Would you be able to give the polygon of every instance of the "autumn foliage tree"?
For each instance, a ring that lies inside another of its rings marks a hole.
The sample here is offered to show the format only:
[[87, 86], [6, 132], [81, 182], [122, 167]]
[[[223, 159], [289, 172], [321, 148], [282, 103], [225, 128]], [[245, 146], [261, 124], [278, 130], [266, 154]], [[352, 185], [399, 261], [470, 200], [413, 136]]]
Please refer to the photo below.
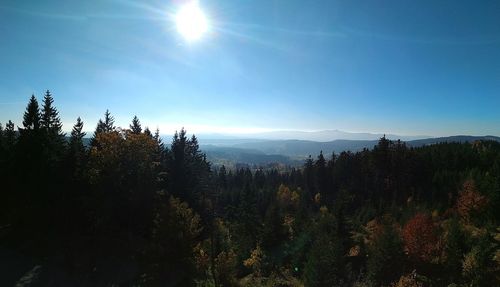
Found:
[[469, 179], [464, 182], [456, 203], [456, 209], [461, 218], [467, 222], [469, 221], [483, 209], [484, 209], [487, 204], [487, 198], [479, 193], [477, 189], [476, 185], [474, 181]]
[[409, 257], [413, 259], [425, 262], [429, 262], [435, 254], [437, 250], [437, 245], [438, 237], [431, 217], [423, 213], [418, 213], [405, 224], [402, 233], [405, 249]]

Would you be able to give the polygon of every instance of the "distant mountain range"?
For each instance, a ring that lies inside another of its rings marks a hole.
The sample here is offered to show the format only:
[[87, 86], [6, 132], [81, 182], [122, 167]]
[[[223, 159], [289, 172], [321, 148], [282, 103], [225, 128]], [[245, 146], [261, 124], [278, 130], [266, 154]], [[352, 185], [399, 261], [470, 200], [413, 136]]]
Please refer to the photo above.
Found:
[[[315, 157], [322, 151], [327, 156], [334, 152], [339, 153], [343, 151], [350, 151], [354, 152], [362, 150], [365, 148], [370, 149], [374, 147], [383, 135], [373, 134], [349, 133], [337, 131], [324, 131], [320, 132], [300, 132], [303, 136], [308, 135], [315, 135], [314, 138], [325, 136], [340, 135], [345, 133], [351, 137], [360, 137], [365, 134], [368, 139], [355, 140], [357, 139], [339, 139], [327, 141], [319, 141], [295, 139], [282, 139], [278, 140], [251, 138], [240, 138], [228, 136], [219, 139], [204, 135], [198, 136], [201, 150], [207, 155], [207, 159], [214, 165], [236, 166], [239, 164], [262, 166], [278, 164], [294, 166], [298, 166], [302, 165], [304, 159], [310, 155]], [[457, 136], [429, 138], [421, 138], [410, 140], [402, 140], [412, 147], [417, 147], [444, 142], [473, 142], [477, 140], [487, 140], [500, 141], [500, 137], [494, 136], [479, 136], [457, 135]], [[171, 143], [172, 136], [163, 136], [162, 139], [167, 144]], [[396, 135], [385, 135], [392, 140], [398, 139]], [[90, 144], [90, 138], [85, 138], [84, 141], [87, 146]], [[281, 132], [274, 132], [265, 134], [276, 136]], [[286, 138], [285, 131], [281, 135]]]
[[[282, 131], [274, 131], [257, 133], [235, 134], [197, 134], [197, 138], [205, 140], [214, 140], [214, 139], [227, 141], [248, 140], [252, 139], [267, 140], [302, 140], [324, 142], [336, 140], [377, 140], [385, 134], [371, 133], [361, 133], [349, 132], [338, 130], [305, 131], [284, 130]], [[387, 139], [399, 139], [407, 141], [412, 140], [429, 138], [429, 136], [422, 135], [418, 136], [406, 136], [402, 135], [386, 134]]]
[[[378, 140], [336, 140], [324, 142], [301, 140], [263, 140], [259, 141], [253, 140], [236, 140], [230, 145], [231, 140], [223, 140], [224, 143], [219, 145], [212, 144], [208, 145], [204, 144], [204, 140], [200, 140], [201, 148], [214, 163], [221, 162], [235, 162], [251, 164], [267, 164], [275, 162], [279, 162], [285, 164], [297, 164], [310, 155], [314, 157], [318, 155], [322, 150], [327, 156], [333, 152], [338, 153], [344, 151], [359, 151], [365, 148], [372, 149], [378, 142]], [[472, 142], [478, 140], [489, 140], [500, 141], [500, 137], [492, 136], [471, 136], [459, 135], [457, 136], [421, 139], [406, 141], [409, 146], [416, 147], [444, 142]]]

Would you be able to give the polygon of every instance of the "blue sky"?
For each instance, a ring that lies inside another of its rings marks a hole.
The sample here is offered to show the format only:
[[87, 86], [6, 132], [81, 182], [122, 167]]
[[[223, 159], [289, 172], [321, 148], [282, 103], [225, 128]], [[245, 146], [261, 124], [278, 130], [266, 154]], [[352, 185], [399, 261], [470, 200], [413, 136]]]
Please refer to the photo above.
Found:
[[93, 130], [99, 118], [108, 107], [119, 125], [126, 127], [135, 113], [147, 126], [169, 133], [183, 126], [192, 132], [245, 132], [271, 130], [308, 130], [339, 129], [348, 131], [379, 132], [409, 135], [500, 134], [500, 1], [357, 1], [233, 0], [229, 1], [199, 0], [201, 7], [209, 19], [210, 29], [199, 41], [187, 42], [176, 30], [173, 17], [185, 0], [143, 1], [134, 0], [40, 1], [14, 1], [2, 0], [0, 6], [0, 123], [11, 119], [19, 126], [25, 106], [32, 92], [40, 99], [47, 88], [52, 91], [67, 131], [80, 115], [89, 130]]

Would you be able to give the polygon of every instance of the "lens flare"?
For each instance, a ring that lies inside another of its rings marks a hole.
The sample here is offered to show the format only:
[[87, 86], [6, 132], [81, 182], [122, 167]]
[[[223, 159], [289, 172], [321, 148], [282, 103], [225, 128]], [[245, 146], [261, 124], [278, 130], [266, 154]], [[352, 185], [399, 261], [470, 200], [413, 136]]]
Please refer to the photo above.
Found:
[[209, 27], [208, 20], [204, 13], [196, 1], [192, 1], [182, 6], [176, 14], [175, 19], [177, 30], [187, 41], [194, 41], [199, 39], [207, 32]]

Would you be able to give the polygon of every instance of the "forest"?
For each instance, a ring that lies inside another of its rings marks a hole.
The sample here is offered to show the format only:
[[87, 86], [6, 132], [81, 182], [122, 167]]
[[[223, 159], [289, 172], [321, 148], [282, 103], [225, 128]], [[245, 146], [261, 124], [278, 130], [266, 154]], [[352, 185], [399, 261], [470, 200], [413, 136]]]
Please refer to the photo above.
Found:
[[161, 141], [160, 132], [142, 126], [135, 115], [128, 127], [116, 127], [111, 112], [107, 110], [92, 134], [86, 135], [83, 121], [79, 117], [69, 133], [65, 134], [52, 94], [48, 90], [39, 103], [35, 95], [30, 98], [21, 123], [8, 122], [0, 128], [0, 251], [1, 257], [0, 286], [366, 286], [500, 286], [500, 143], [495, 141], [477, 141], [469, 143], [445, 143], [411, 148], [401, 141], [390, 141], [383, 136], [374, 147], [357, 152], [332, 153], [327, 151], [309, 157], [300, 168], [238, 169], [212, 166], [200, 149], [197, 138], [180, 129], [169, 143]]

